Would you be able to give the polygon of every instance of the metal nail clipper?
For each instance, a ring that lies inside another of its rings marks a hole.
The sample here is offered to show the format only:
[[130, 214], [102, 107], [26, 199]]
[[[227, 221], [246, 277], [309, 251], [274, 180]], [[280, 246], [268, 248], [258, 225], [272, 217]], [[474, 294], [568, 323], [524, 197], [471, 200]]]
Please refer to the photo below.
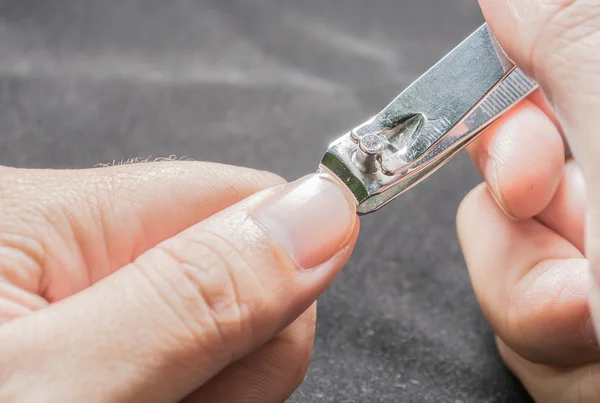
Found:
[[322, 160], [318, 171], [330, 173], [345, 185], [356, 198], [357, 210], [360, 215], [368, 214], [378, 210], [425, 179], [446, 163], [495, 121], [537, 88], [537, 83], [525, 75], [506, 55], [485, 23], [428, 71], [407, 88], [386, 108], [363, 124], [355, 128], [332, 143]]

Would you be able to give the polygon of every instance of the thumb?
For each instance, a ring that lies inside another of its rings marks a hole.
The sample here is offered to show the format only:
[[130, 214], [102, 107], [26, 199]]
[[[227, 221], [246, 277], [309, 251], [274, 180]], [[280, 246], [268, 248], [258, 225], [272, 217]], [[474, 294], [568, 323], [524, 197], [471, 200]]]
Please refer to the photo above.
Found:
[[[600, 136], [597, 136], [597, 126], [594, 118], [600, 107], [600, 25], [599, 0], [513, 0], [509, 1], [479, 0], [483, 11], [492, 30], [505, 50], [516, 63], [539, 83], [551, 107], [557, 115], [572, 148], [588, 179], [598, 181], [600, 177], [600, 163], [595, 154], [600, 147]], [[595, 190], [597, 201], [600, 192]]]
[[573, 153], [585, 174], [589, 187], [589, 196], [595, 207], [600, 207], [600, 159], [596, 158], [600, 146], [600, 140], [595, 119], [600, 108], [600, 2], [596, 0], [515, 0], [507, 1], [479, 0], [483, 11], [492, 31], [511, 58], [528, 74], [538, 81], [545, 96], [564, 130]]
[[40, 401], [52, 396], [55, 401], [125, 402], [136, 401], [152, 402], [179, 401], [230, 364], [260, 347], [307, 309], [325, 289], [349, 258], [358, 232], [358, 222], [354, 206], [345, 191], [326, 175], [312, 175], [295, 183], [262, 192], [206, 220], [149, 250], [135, 261], [88, 289], [34, 314], [14, 321], [0, 328], [0, 343], [5, 351], [0, 358], [0, 401], [9, 401], [18, 394], [20, 401]]
[[574, 156], [581, 168], [587, 183], [587, 205], [586, 252], [594, 280], [590, 294], [591, 307], [596, 325], [600, 325], [600, 160], [597, 155], [600, 150], [600, 137], [596, 120], [600, 107], [600, 2], [596, 0], [516, 0], [507, 1], [479, 0], [489, 25], [503, 47], [515, 62], [539, 83], [566, 136]]

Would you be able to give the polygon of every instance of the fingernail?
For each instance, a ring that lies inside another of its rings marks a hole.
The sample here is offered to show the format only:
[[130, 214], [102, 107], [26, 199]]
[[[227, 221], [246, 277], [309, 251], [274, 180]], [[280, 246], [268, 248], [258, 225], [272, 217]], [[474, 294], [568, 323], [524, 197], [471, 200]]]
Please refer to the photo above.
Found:
[[582, 332], [584, 337], [588, 343], [597, 348], [599, 347], [598, 339], [596, 333], [594, 324], [592, 319], [589, 315], [586, 320], [584, 322], [582, 326]]
[[356, 215], [355, 205], [351, 200], [347, 191], [326, 174], [315, 174], [288, 185], [259, 207], [255, 216], [258, 222], [264, 226], [273, 238], [277, 242], [284, 248], [301, 269], [310, 269], [318, 267], [338, 254], [347, 243], [355, 225]]
[[484, 174], [488, 183], [488, 188], [492, 196], [495, 200], [504, 213], [512, 220], [516, 220], [515, 216], [510, 210], [506, 204], [500, 188], [498, 177], [498, 169], [496, 161], [494, 160], [494, 156], [490, 154], [485, 167], [484, 168]]

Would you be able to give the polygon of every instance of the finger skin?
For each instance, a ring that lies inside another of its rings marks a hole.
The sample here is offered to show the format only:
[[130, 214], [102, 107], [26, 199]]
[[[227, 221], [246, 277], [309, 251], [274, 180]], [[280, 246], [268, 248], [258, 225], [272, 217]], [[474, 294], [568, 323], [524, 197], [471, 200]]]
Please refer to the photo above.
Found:
[[549, 104], [542, 91], [538, 89], [531, 94], [527, 99], [527, 100], [535, 105], [550, 119], [553, 124], [559, 131], [563, 140], [564, 147], [567, 152], [570, 148], [568, 142], [565, 136], [559, 120]]
[[600, 351], [587, 340], [582, 333], [582, 327], [589, 314], [587, 295], [589, 281], [587, 264], [578, 250], [564, 239], [534, 219], [519, 221], [511, 220], [499, 209], [489, 193], [486, 186], [482, 185], [468, 195], [460, 208], [457, 220], [459, 238], [472, 281], [474, 290], [484, 314], [498, 335], [514, 350], [530, 361], [550, 365], [577, 365], [600, 358]]
[[[359, 228], [355, 210], [346, 193], [332, 180], [316, 175], [290, 185], [263, 191], [211, 217], [145, 252], [133, 263], [76, 295], [0, 327], [0, 344], [9, 347], [0, 358], [0, 401], [20, 401], [40, 401], [39, 396], [51, 396], [55, 401], [118, 402], [143, 401], [148, 403], [181, 400], [226, 368], [257, 350], [292, 323], [311, 306], [341, 270], [352, 252]], [[296, 218], [300, 227], [290, 229], [290, 234], [302, 228], [314, 229], [315, 255], [307, 259], [292, 255], [294, 239], [285, 239], [263, 218], [282, 206]], [[299, 266], [306, 261], [323, 263], [314, 268]], [[35, 387], [28, 385], [33, 373], [36, 379]], [[322, 245], [330, 245], [329, 250], [322, 249]]]
[[552, 199], [561, 181], [565, 159], [564, 145], [560, 134], [549, 118], [533, 103], [526, 100], [517, 106], [480, 136], [468, 149], [472, 160], [484, 177], [495, 199], [508, 216], [514, 219], [527, 219], [535, 216], [545, 209]]
[[499, 338], [496, 339], [497, 344], [500, 355], [511, 371], [516, 374], [535, 401], [545, 403], [592, 403], [600, 401], [600, 384], [596, 381], [600, 375], [600, 364], [596, 363], [591, 365], [575, 367], [553, 367], [532, 363], [518, 354]]
[[316, 324], [316, 303], [291, 325], [259, 349], [226, 369], [185, 399], [182, 403], [218, 403], [225, 402], [248, 403], [278, 403], [286, 401], [302, 382], [310, 364]]
[[[480, 0], [483, 12], [499, 42], [516, 63], [538, 81], [550, 105], [555, 112], [576, 159], [581, 167], [587, 182], [588, 214], [588, 231], [585, 249], [590, 261], [590, 267], [595, 279], [600, 280], [600, 164], [597, 153], [600, 148], [600, 138], [595, 117], [600, 109], [600, 30], [600, 8], [597, 0], [551, 0], [546, 1], [514, 0], [509, 2], [492, 0]], [[596, 319], [600, 318], [600, 312], [597, 312]]]
[[29, 314], [35, 311], [46, 307], [49, 304], [44, 299], [32, 293], [19, 288], [10, 283], [0, 280], [0, 326], [12, 320]]
[[[586, 185], [586, 218], [585, 251], [591, 275], [588, 289], [590, 310], [598, 333], [600, 317], [600, 163], [597, 154], [600, 149], [600, 138], [595, 117], [600, 109], [600, 8], [597, 0], [514, 0], [508, 1], [480, 0], [485, 17], [500, 43], [514, 61], [538, 82], [564, 133], [575, 159], [581, 168]], [[561, 401], [585, 402], [598, 400], [598, 367], [594, 365], [557, 377], [564, 382], [563, 387], [572, 392]], [[534, 398], [540, 401], [555, 401], [560, 394], [550, 395], [544, 390], [553, 391], [551, 376], [533, 376], [527, 360], [505, 358], [531, 391]], [[512, 357], [519, 357], [521, 352], [517, 351]]]
[[585, 220], [587, 207], [586, 198], [586, 186], [585, 179], [578, 164], [572, 159], [565, 164], [562, 180], [552, 200], [549, 204], [537, 217], [538, 220], [572, 244], [584, 255], [585, 250]]
[[261, 190], [284, 183], [283, 179], [270, 173], [217, 164], [194, 162], [166, 162], [143, 163], [84, 170], [31, 170], [0, 167], [0, 209], [3, 213], [3, 219], [0, 223], [0, 278], [33, 294], [41, 295], [50, 302], [58, 301], [81, 290], [105, 277], [117, 269], [131, 262], [148, 249], [225, 208]]
[[470, 157], [485, 179], [499, 205], [511, 218], [520, 219], [535, 217], [577, 247], [580, 251], [584, 252], [584, 224], [586, 209], [585, 179], [578, 164], [573, 160], [564, 158], [565, 144], [559, 145], [560, 134], [555, 126], [555, 121], [539, 91], [535, 96], [517, 106], [476, 140], [468, 149]]

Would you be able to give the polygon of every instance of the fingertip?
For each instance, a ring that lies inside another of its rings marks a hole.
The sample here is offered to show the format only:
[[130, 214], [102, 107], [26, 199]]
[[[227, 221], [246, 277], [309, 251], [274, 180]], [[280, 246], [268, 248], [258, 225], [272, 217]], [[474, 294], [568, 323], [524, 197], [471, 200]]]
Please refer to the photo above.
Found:
[[491, 127], [469, 148], [469, 154], [486, 181], [494, 198], [506, 215], [513, 219], [527, 219], [539, 214], [550, 202], [560, 183], [565, 160], [564, 153], [564, 146], [561, 135], [548, 116], [530, 101], [524, 101]]

